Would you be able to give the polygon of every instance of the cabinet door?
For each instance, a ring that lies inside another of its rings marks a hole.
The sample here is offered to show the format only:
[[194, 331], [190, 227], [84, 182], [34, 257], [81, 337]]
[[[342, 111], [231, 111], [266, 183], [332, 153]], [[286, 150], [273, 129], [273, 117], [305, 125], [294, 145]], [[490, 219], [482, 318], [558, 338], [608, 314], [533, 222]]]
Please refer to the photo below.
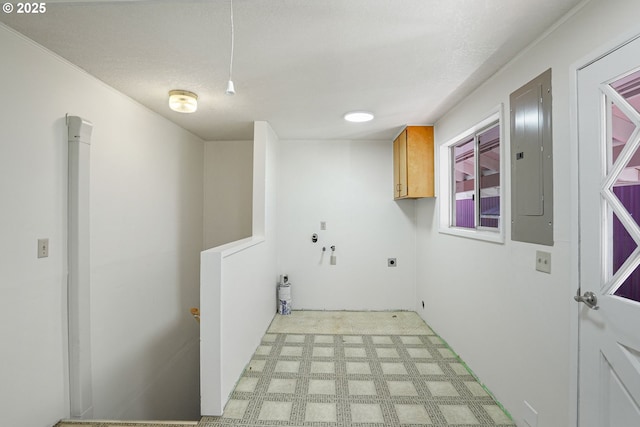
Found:
[[407, 173], [407, 132], [405, 129], [396, 139], [394, 142], [394, 198], [400, 198], [408, 196]]
[[434, 197], [434, 161], [433, 130], [433, 126], [409, 126], [406, 130], [406, 172], [408, 189], [406, 196], [411, 198]]

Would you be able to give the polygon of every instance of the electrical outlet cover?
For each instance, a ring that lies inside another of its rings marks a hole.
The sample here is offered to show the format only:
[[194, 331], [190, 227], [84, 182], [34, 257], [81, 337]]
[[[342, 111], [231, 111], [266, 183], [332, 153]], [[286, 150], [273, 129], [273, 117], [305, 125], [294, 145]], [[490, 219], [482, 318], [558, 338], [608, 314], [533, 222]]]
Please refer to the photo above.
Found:
[[549, 252], [541, 251], [536, 251], [536, 270], [547, 273], [551, 274], [551, 255]]

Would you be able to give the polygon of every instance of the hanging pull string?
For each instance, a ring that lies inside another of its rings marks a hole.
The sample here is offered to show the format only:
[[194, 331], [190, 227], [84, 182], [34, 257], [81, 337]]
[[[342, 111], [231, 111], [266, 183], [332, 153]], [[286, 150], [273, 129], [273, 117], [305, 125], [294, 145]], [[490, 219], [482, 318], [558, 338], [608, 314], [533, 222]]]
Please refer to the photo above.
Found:
[[230, 12], [231, 44], [230, 55], [229, 78], [230, 82], [232, 79], [232, 69], [233, 65], [234, 49], [234, 38], [235, 34], [234, 27], [233, 4], [233, 0], [230, 0]]
[[230, 0], [230, 13], [231, 35], [231, 42], [230, 57], [229, 72], [229, 76], [226, 94], [230, 95], [234, 95], [235, 93], [234, 85], [232, 79], [233, 62], [234, 54], [234, 41], [235, 35], [234, 28], [233, 5], [233, 0]]

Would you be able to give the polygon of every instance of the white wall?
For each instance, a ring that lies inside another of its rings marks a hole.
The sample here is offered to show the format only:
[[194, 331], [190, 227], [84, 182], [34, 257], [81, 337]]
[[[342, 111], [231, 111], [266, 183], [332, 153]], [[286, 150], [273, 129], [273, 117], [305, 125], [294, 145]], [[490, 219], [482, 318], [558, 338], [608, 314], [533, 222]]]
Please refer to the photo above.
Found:
[[[417, 300], [425, 300], [426, 308], [417, 310], [434, 329], [446, 339], [512, 414], [519, 425], [523, 425], [524, 400], [539, 412], [538, 427], [549, 427], [575, 425], [575, 368], [576, 331], [570, 327], [577, 317], [577, 305], [572, 299], [577, 287], [575, 277], [576, 219], [572, 211], [577, 195], [571, 193], [573, 176], [570, 142], [571, 132], [571, 109], [570, 84], [571, 66], [592, 59], [613, 41], [640, 31], [637, 22], [640, 2], [628, 0], [594, 0], [534, 46], [526, 51], [436, 123], [436, 143], [441, 144], [478, 122], [500, 102], [505, 106], [505, 143], [509, 157], [508, 105], [510, 93], [550, 67], [553, 74], [554, 214], [554, 247], [549, 247], [511, 241], [508, 226], [505, 245], [493, 244], [437, 233], [436, 201], [424, 200], [417, 203], [418, 230], [417, 275]], [[535, 250], [551, 251], [552, 257], [552, 275], [535, 272]], [[507, 213], [504, 223], [510, 225], [509, 166], [505, 172]]]
[[[67, 143], [65, 113], [78, 115], [94, 122], [91, 152], [91, 303], [94, 416], [105, 418], [160, 418], [195, 419], [198, 415], [198, 328], [187, 309], [198, 305], [199, 255], [202, 244], [202, 170], [203, 142], [29, 41], [0, 25], [0, 49], [2, 60], [0, 87], [11, 102], [0, 103], [0, 195], [3, 207], [0, 211], [0, 335], [3, 341], [0, 369], [0, 425], [47, 427], [69, 415], [66, 328], [66, 229]], [[36, 240], [43, 237], [50, 238], [50, 257], [36, 259]]]
[[[415, 309], [415, 202], [410, 200], [393, 201], [392, 141], [280, 141], [278, 204], [279, 250], [280, 272], [289, 274], [292, 284], [292, 303], [294, 309], [367, 310]], [[331, 245], [336, 245], [337, 265], [330, 265]], [[397, 268], [387, 268], [387, 258], [397, 258]], [[320, 231], [320, 221], [326, 221], [327, 231]], [[318, 243], [311, 242], [313, 232], [319, 235]], [[323, 245], [328, 250], [322, 253]]]
[[204, 248], [207, 249], [252, 236], [252, 182], [253, 141], [211, 141], [205, 142], [204, 175]]
[[116, 93], [105, 103], [112, 108], [85, 114], [95, 122], [92, 149], [91, 207], [92, 283], [92, 340], [95, 417], [125, 419], [198, 419], [198, 326], [189, 313], [189, 308], [199, 306], [199, 254], [202, 248], [203, 176], [203, 144], [201, 140]]
[[252, 237], [203, 251], [201, 256], [201, 406], [203, 415], [221, 415], [229, 396], [268, 327], [276, 311], [275, 294], [277, 280], [276, 188], [276, 177], [278, 166], [278, 138], [267, 122], [256, 122], [254, 129], [253, 160]]

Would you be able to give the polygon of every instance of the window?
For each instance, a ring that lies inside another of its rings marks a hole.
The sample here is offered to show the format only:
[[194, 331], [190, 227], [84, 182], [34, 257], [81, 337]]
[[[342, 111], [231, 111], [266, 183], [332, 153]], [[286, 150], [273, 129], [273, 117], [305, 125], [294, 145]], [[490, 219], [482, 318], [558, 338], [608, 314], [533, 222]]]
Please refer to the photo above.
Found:
[[457, 137], [440, 146], [440, 231], [442, 232], [493, 241], [504, 242], [503, 226], [502, 191], [501, 179], [502, 173], [502, 149], [501, 140], [500, 109], [493, 115]]

